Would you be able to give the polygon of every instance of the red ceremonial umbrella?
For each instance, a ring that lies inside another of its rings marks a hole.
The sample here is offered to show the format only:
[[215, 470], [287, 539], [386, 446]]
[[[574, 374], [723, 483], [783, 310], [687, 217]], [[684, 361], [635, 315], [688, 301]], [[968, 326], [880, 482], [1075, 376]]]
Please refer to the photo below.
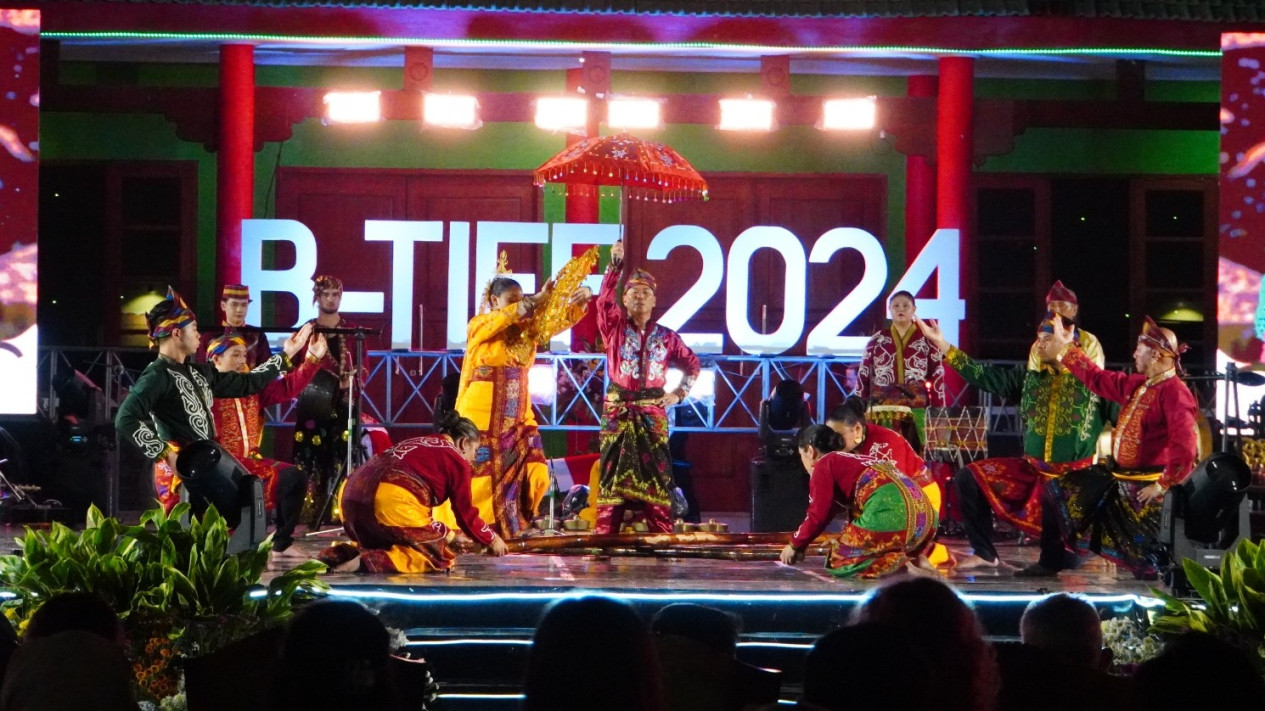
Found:
[[690, 164], [671, 147], [625, 134], [588, 138], [565, 149], [535, 170], [533, 176], [535, 185], [542, 186], [548, 181], [572, 185], [621, 186], [626, 198], [668, 203], [686, 200], [706, 200], [708, 188], [706, 182]]

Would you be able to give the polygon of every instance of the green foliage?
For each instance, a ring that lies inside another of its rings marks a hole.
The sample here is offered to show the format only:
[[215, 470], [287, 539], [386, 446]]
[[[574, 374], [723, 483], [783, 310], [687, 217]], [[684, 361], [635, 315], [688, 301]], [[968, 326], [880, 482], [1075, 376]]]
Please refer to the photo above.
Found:
[[1265, 672], [1265, 546], [1245, 539], [1223, 555], [1219, 575], [1189, 559], [1183, 560], [1183, 569], [1190, 584], [1200, 598], [1200, 603], [1185, 601], [1157, 590], [1152, 590], [1165, 604], [1165, 611], [1153, 621], [1151, 631], [1160, 634], [1178, 634], [1191, 630], [1210, 633], [1226, 640], [1248, 651], [1261, 669]]
[[317, 576], [326, 570], [323, 564], [311, 560], [272, 579], [265, 590], [258, 586], [272, 547], [271, 537], [254, 549], [231, 555], [227, 553], [229, 530], [226, 521], [211, 507], [201, 519], [189, 516], [189, 504], [181, 503], [168, 515], [160, 508], [144, 512], [138, 525], [130, 526], [105, 516], [94, 506], [88, 512], [85, 530], [78, 532], [55, 522], [47, 533], [27, 529], [26, 537], [18, 539], [23, 555], [0, 557], [0, 585], [19, 595], [9, 606], [18, 608], [7, 613], [18, 620], [26, 619], [46, 598], [62, 592], [89, 591], [99, 595], [115, 609], [126, 622], [134, 617], [148, 625], [164, 621], [180, 631], [199, 620], [232, 618], [252, 621], [244, 627], [262, 628], [286, 620], [295, 603], [322, 593], [329, 588]]

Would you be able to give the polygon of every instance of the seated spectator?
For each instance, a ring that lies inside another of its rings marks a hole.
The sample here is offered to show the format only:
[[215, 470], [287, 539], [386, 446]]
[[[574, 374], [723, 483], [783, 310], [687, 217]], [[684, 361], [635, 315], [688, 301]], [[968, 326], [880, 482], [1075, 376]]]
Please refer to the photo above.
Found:
[[7, 711], [63, 711], [69, 709], [90, 709], [102, 711], [135, 711], [137, 707], [134, 695], [132, 671], [122, 648], [123, 634], [120, 619], [103, 600], [89, 593], [68, 593], [50, 597], [33, 616], [27, 629], [24, 642], [12, 655], [0, 693], [0, 709]]
[[664, 607], [653, 618], [651, 627], [662, 670], [667, 708], [674, 711], [740, 710], [754, 704], [776, 703], [781, 683], [781, 672], [763, 669], [738, 661], [736, 655], [740, 620], [735, 616], [713, 608], [689, 603], [678, 603]]
[[926, 656], [899, 630], [884, 624], [865, 622], [837, 629], [820, 638], [806, 657], [804, 665], [803, 696], [798, 708], [834, 711], [928, 711], [939, 708], [938, 690], [932, 688], [930, 682], [931, 665]]
[[390, 637], [385, 627], [373, 613], [358, 603], [344, 600], [315, 602], [300, 611], [291, 622], [283, 646], [274, 695], [277, 711], [348, 711], [352, 709], [395, 711], [402, 708], [390, 670]]
[[1034, 601], [1027, 606], [1020, 620], [1020, 633], [1023, 644], [1038, 648], [1069, 664], [1096, 669], [1103, 669], [1105, 661], [1111, 661], [1104, 656], [1101, 621], [1095, 608], [1082, 598], [1064, 593], [1055, 593]]
[[1192, 709], [1260, 709], [1265, 698], [1265, 684], [1258, 668], [1243, 650], [1206, 633], [1189, 632], [1168, 643], [1160, 655], [1140, 665], [1132, 680], [1133, 692], [1133, 708], [1139, 711], [1188, 711]]
[[972, 608], [948, 585], [930, 578], [899, 579], [876, 588], [852, 613], [852, 622], [875, 622], [885, 624], [900, 631], [913, 646], [925, 654], [931, 665], [931, 680], [939, 711], [991, 711], [995, 708], [998, 685], [997, 667], [991, 649], [983, 636], [982, 627]]
[[560, 600], [547, 609], [536, 631], [528, 659], [525, 683], [525, 711], [659, 711], [664, 708], [659, 664], [649, 633], [630, 605], [610, 598], [591, 596]]
[[1029, 604], [1020, 621], [1021, 643], [1006, 642], [993, 644], [1001, 678], [998, 711], [1042, 711], [1076, 707], [1085, 711], [1119, 709], [1127, 702], [1127, 683], [1103, 672], [1111, 658], [1103, 652], [1100, 620], [1094, 607], [1080, 597], [1059, 593], [1036, 600]]
[[38, 608], [29, 621], [25, 634], [26, 639], [46, 637], [73, 630], [93, 633], [105, 639], [120, 645], [125, 641], [125, 635], [120, 618], [108, 604], [95, 594], [84, 592], [74, 592], [55, 595]]

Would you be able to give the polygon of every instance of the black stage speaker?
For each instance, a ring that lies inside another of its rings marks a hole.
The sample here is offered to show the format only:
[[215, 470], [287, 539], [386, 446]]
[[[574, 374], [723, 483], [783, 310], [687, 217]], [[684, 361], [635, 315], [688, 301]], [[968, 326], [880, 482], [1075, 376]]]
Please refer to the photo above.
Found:
[[751, 532], [792, 532], [797, 529], [804, 519], [807, 510], [809, 477], [798, 457], [792, 459], [755, 459], [750, 462]]

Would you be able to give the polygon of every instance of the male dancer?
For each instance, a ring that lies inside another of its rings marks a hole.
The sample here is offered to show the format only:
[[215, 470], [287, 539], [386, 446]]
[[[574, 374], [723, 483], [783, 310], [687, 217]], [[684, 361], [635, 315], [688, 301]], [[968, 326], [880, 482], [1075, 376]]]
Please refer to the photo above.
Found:
[[[1038, 327], [1034, 348], [1042, 368], [1027, 370], [979, 363], [946, 341], [938, 325], [919, 320], [918, 325], [934, 345], [946, 354], [944, 361], [972, 385], [1018, 404], [1025, 426], [1022, 457], [992, 458], [974, 462], [956, 473], [953, 480], [959, 498], [964, 528], [974, 553], [957, 562], [957, 570], [1000, 567], [1001, 563], [991, 537], [994, 514], [1030, 536], [1042, 535], [1042, 479], [1092, 464], [1103, 422], [1114, 419], [1115, 409], [1089, 390], [1056, 362], [1053, 314], [1048, 313]], [[1051, 550], [1046, 553], [1052, 561], [1062, 555], [1057, 540], [1045, 539]]]
[[224, 334], [236, 334], [241, 336], [246, 344], [246, 366], [253, 368], [267, 360], [272, 354], [268, 343], [266, 333], [258, 327], [247, 325], [245, 321], [249, 305], [252, 301], [247, 285], [231, 284], [223, 286], [220, 304], [224, 314], [222, 325]]
[[[302, 517], [314, 525], [327, 501], [337, 493], [332, 489], [346, 465], [348, 408], [354, 376], [353, 339], [343, 333], [332, 333], [327, 336], [328, 357], [322, 361], [321, 369], [300, 395], [300, 412], [295, 427], [293, 455], [297, 464], [310, 476], [311, 497]], [[313, 277], [313, 302], [318, 306], [318, 316], [305, 324], [317, 328], [351, 329], [356, 327], [340, 315], [343, 285], [339, 278], [327, 274]]]
[[[260, 478], [264, 485], [266, 509], [276, 512], [276, 528], [273, 551], [281, 554], [290, 547], [307, 488], [308, 476], [295, 465], [263, 457], [259, 450], [263, 435], [264, 419], [263, 408], [293, 400], [318, 370], [326, 352], [326, 341], [322, 334], [313, 335], [302, 364], [282, 377], [271, 382], [258, 394], [235, 398], [216, 398], [212, 409], [219, 441], [252, 474]], [[208, 359], [220, 373], [249, 372], [247, 345], [241, 334], [224, 334], [211, 341], [206, 350]]]
[[[1099, 368], [1105, 364], [1104, 356], [1100, 342], [1094, 335], [1079, 326], [1079, 306], [1076, 293], [1066, 287], [1057, 279], [1048, 292], [1046, 298], [1046, 311], [1059, 315], [1065, 322], [1073, 326], [1074, 341]], [[1037, 346], [1035, 342], [1030, 352], [1028, 370], [1041, 370], [1051, 367], [1037, 354]]]
[[[637, 269], [625, 281], [622, 310], [615, 296], [623, 269], [624, 244], [620, 240], [611, 247], [611, 259], [597, 299], [597, 325], [606, 348], [609, 385], [604, 401], [596, 533], [618, 533], [626, 508], [640, 508], [651, 532], [672, 532], [671, 495], [673, 484], [669, 453], [666, 408], [681, 403], [700, 372], [700, 361], [675, 332], [652, 320], [657, 282], [647, 271]], [[668, 367], [673, 364], [685, 371], [680, 386], [673, 393], [664, 393]]]
[[195, 314], [178, 294], [169, 288], [167, 297], [146, 314], [151, 345], [158, 349], [158, 358], [147, 366], [128, 393], [116, 416], [116, 426], [120, 439], [131, 442], [155, 463], [155, 480], [159, 501], [169, 510], [178, 500], [179, 475], [176, 464], [179, 448], [195, 441], [216, 438], [211, 410], [214, 397], [242, 397], [259, 392], [291, 367], [291, 358], [310, 337], [312, 328], [306, 325], [283, 344], [283, 350], [249, 373], [221, 373], [212, 364], [191, 362], [201, 343]]
[[1061, 558], [1045, 556], [1047, 537], [1075, 550], [1095, 552], [1142, 578], [1152, 578], [1157, 574], [1160, 514], [1165, 491], [1189, 477], [1197, 462], [1198, 450], [1197, 406], [1193, 395], [1181, 378], [1180, 356], [1186, 349], [1170, 329], [1160, 328], [1148, 315], [1136, 343], [1133, 374], [1105, 371], [1093, 363], [1084, 351], [1074, 343], [1072, 330], [1057, 318], [1054, 339], [1059, 363], [1101, 398], [1123, 405], [1113, 436], [1111, 460], [1106, 463], [1094, 465], [1046, 482], [1046, 508], [1053, 525], [1043, 525], [1042, 559], [1020, 572], [1030, 577], [1057, 575]]

